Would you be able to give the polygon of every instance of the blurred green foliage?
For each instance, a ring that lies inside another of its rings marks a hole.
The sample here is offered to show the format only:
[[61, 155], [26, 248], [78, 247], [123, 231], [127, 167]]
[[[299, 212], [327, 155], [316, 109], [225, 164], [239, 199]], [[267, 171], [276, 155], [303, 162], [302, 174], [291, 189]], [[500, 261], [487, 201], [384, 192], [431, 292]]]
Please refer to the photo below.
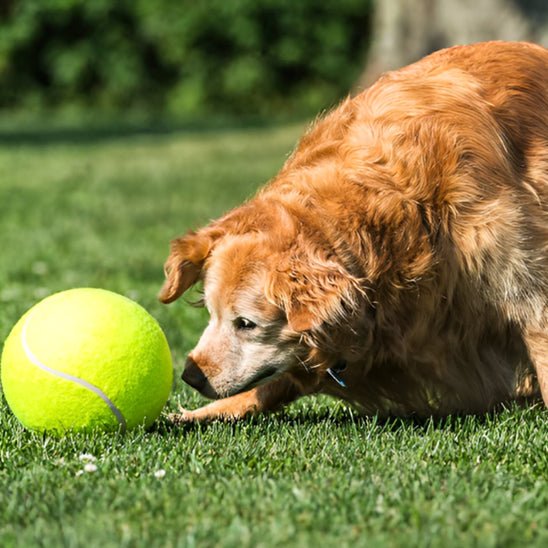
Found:
[[306, 114], [328, 106], [348, 91], [364, 64], [372, 12], [371, 0], [93, 0], [3, 0], [0, 4], [0, 108], [36, 111], [65, 108], [128, 112], [140, 110], [183, 116], [222, 114], [246, 115]]

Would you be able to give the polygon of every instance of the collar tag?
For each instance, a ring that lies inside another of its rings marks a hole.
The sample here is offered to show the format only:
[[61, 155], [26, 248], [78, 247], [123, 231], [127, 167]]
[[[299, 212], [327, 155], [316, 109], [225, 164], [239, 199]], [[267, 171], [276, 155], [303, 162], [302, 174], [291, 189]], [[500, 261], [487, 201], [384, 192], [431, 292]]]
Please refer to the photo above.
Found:
[[346, 388], [347, 386], [343, 379], [339, 376], [339, 369], [340, 368], [337, 367], [333, 368], [329, 368], [327, 369], [327, 373], [331, 376], [333, 380], [338, 383], [341, 387]]

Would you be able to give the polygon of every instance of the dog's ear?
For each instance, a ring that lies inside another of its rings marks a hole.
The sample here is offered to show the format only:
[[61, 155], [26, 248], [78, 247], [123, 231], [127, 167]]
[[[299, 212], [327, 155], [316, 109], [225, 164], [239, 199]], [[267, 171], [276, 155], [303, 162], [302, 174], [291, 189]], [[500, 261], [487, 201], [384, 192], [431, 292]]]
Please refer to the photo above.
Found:
[[229, 212], [223, 217], [196, 232], [190, 231], [186, 235], [171, 242], [171, 251], [164, 267], [166, 280], [158, 296], [159, 300], [164, 303], [169, 303], [175, 300], [199, 280], [205, 263], [219, 239], [228, 234], [242, 234], [250, 231], [263, 229], [273, 222], [270, 216], [261, 209], [244, 205]]
[[159, 300], [164, 303], [170, 303], [179, 297], [199, 279], [203, 266], [213, 247], [215, 242], [223, 232], [219, 230], [207, 228], [197, 232], [190, 231], [184, 236], [172, 241], [169, 255], [164, 267], [166, 280], [158, 296]]
[[301, 250], [297, 254], [292, 254], [279, 264], [269, 279], [266, 292], [269, 300], [284, 310], [290, 328], [299, 333], [317, 328], [324, 324], [336, 325], [341, 322], [347, 322], [358, 306], [363, 291], [357, 278], [353, 276], [333, 257], [328, 257], [324, 251]]

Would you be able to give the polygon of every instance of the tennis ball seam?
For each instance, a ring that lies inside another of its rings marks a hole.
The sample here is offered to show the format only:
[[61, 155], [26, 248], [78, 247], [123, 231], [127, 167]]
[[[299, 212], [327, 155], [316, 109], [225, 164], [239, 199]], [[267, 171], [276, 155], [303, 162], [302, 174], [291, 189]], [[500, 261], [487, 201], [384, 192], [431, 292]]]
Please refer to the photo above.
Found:
[[43, 363], [39, 359], [32, 351], [29, 346], [27, 339], [27, 331], [32, 315], [30, 314], [24, 323], [21, 330], [21, 343], [25, 354], [31, 363], [37, 367], [49, 373], [68, 381], [73, 382], [85, 388], [100, 397], [106, 404], [114, 415], [118, 422], [122, 432], [126, 432], [126, 421], [122, 413], [107, 395], [101, 389], [85, 380], [70, 374], [52, 368]]

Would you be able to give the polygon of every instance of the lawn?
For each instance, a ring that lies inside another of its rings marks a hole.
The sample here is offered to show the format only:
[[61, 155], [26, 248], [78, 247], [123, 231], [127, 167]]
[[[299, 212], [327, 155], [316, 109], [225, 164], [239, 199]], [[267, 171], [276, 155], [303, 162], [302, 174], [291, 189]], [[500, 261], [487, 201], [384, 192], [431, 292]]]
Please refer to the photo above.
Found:
[[[421, 422], [363, 418], [341, 403], [329, 399], [301, 400], [279, 415], [254, 418], [235, 424], [220, 423], [173, 428], [162, 418], [151, 432], [136, 431], [123, 436], [97, 433], [53, 438], [24, 431], [0, 399], [0, 546], [235, 546], [548, 546], [548, 414], [542, 407], [512, 408], [494, 415]], [[301, 130], [301, 125], [209, 131], [15, 133], [0, 129], [0, 232], [3, 236], [0, 269], [0, 340], [4, 340], [15, 321], [34, 302], [56, 291], [79, 286], [98, 286], [125, 294], [144, 305], [164, 327], [174, 355], [176, 382], [168, 407], [174, 410], [178, 401], [191, 408], [204, 402], [178, 380], [187, 350], [191, 349], [207, 319], [203, 312], [181, 301], [166, 307], [156, 301], [170, 239], [238, 204], [278, 170]], [[83, 472], [86, 455], [93, 455], [96, 472]]]

